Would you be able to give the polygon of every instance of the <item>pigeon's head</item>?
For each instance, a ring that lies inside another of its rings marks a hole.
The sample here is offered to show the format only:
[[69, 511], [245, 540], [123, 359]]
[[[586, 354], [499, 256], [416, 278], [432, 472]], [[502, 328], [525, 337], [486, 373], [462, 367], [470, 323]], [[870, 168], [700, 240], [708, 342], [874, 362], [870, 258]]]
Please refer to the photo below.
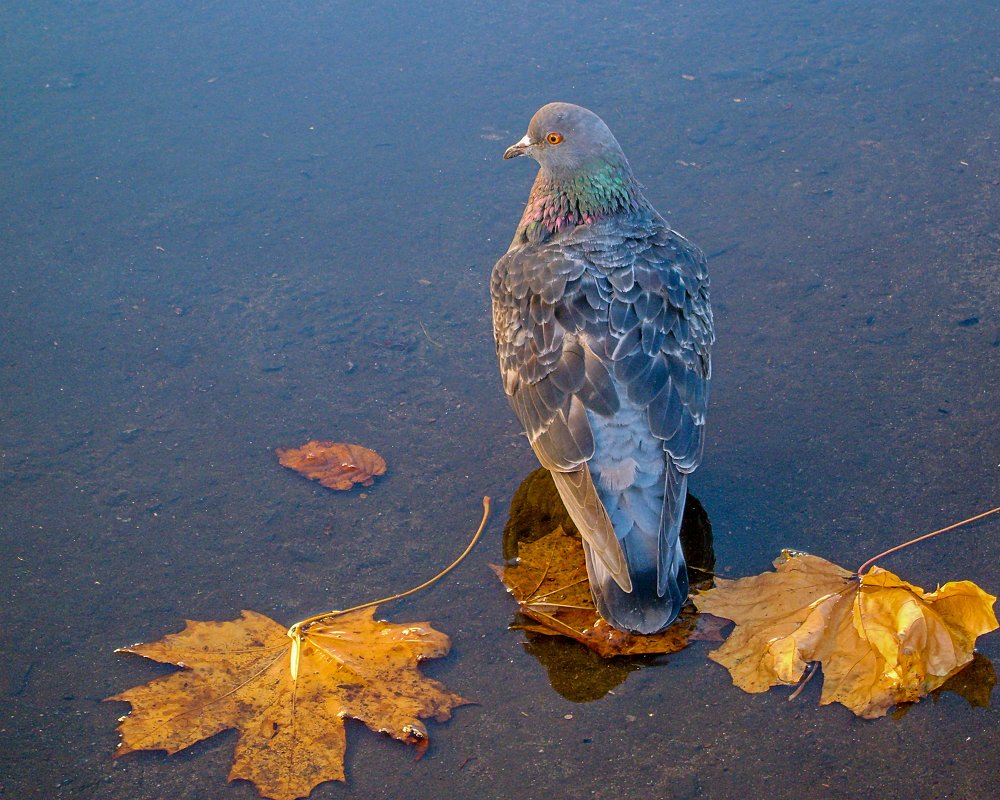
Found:
[[504, 160], [526, 155], [536, 160], [544, 171], [556, 176], [571, 176], [601, 169], [610, 164], [627, 168], [627, 162], [617, 141], [602, 119], [587, 109], [573, 104], [558, 102], [542, 106], [531, 119], [527, 134], [504, 152]]

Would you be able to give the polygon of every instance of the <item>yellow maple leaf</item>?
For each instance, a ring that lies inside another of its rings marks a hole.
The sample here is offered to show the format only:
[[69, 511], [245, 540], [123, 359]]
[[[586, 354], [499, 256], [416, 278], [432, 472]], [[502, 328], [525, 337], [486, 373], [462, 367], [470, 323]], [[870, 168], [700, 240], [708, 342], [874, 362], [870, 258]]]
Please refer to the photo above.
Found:
[[861, 717], [880, 717], [895, 703], [916, 701], [938, 687], [972, 660], [975, 638], [999, 627], [992, 606], [997, 599], [969, 581], [948, 582], [930, 594], [877, 566], [860, 577], [822, 558], [804, 554], [787, 554], [775, 562], [776, 572], [730, 581], [718, 579], [716, 587], [694, 597], [698, 610], [735, 621], [736, 627], [724, 644], [709, 656], [729, 669], [735, 684], [747, 692], [762, 692], [775, 685], [798, 684], [811, 661], [822, 665], [824, 682], [820, 704], [840, 702]]
[[369, 727], [424, 750], [429, 740], [422, 719], [448, 720], [452, 708], [469, 702], [418, 672], [417, 662], [447, 654], [451, 640], [425, 623], [396, 624], [374, 619], [371, 607], [327, 617], [293, 629], [297, 635], [291, 639], [286, 627], [261, 614], [245, 610], [239, 619], [225, 622], [187, 622], [185, 630], [149, 644], [140, 644], [118, 650], [181, 666], [182, 670], [108, 698], [132, 704], [132, 712], [120, 721], [122, 740], [116, 755], [142, 750], [165, 750], [171, 754], [226, 729], [235, 728], [240, 732], [229, 778], [252, 781], [263, 796], [279, 800], [303, 798], [322, 781], [344, 780], [345, 717], [357, 718]]

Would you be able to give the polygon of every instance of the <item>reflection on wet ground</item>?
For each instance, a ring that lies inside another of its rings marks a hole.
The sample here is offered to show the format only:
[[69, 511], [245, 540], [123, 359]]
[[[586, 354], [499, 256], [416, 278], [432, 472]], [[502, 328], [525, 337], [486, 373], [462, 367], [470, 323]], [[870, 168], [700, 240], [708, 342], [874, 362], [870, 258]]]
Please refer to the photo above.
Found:
[[[685, 608], [680, 619], [656, 637], [640, 637], [640, 646], [649, 646], [648, 652], [631, 650], [629, 641], [616, 633], [610, 640], [592, 630], [575, 626], [573, 616], [583, 601], [590, 610], [583, 618], [585, 625], [593, 620], [593, 604], [583, 599], [589, 592], [576, 528], [564, 508], [548, 471], [539, 467], [521, 482], [512, 499], [503, 538], [503, 548], [508, 567], [501, 576], [520, 604], [510, 628], [525, 631], [525, 651], [538, 659], [545, 667], [553, 688], [569, 701], [586, 702], [596, 701], [625, 681], [631, 671], [664, 663], [665, 654], [678, 651], [697, 642], [722, 642], [721, 629], [729, 627], [729, 621], [695, 613], [692, 604]], [[683, 546], [692, 563], [688, 567], [692, 595], [713, 587], [715, 558], [711, 522], [700, 501], [689, 492], [681, 532]], [[960, 695], [973, 706], [988, 707], [996, 678], [992, 661], [977, 653], [972, 662], [931, 694], [937, 700], [945, 690]], [[518, 590], [522, 581], [512, 577], [511, 567], [527, 561], [537, 568], [526, 579], [531, 591]], [[567, 556], [560, 543], [538, 551], [537, 545], [554, 540], [558, 543], [572, 539], [575, 545]], [[811, 662], [798, 691], [813, 678], [820, 664]], [[910, 704], [902, 704], [895, 713], [897, 720], [908, 711]]]
[[[678, 621], [656, 637], [629, 637], [611, 630], [601, 621], [592, 627], [596, 615], [589, 593], [578, 532], [564, 508], [549, 472], [540, 467], [522, 481], [512, 498], [503, 537], [503, 553], [508, 566], [503, 579], [510, 587], [519, 585], [508, 568], [525, 562], [530, 545], [545, 539], [567, 540], [568, 555], [559, 543], [545, 550], [538, 570], [526, 578], [532, 587], [509, 627], [526, 632], [525, 650], [544, 664], [554, 689], [567, 699], [579, 702], [595, 701], [624, 681], [628, 674], [644, 665], [663, 663], [663, 655], [631, 655], [648, 647], [650, 653], [668, 653], [680, 650], [696, 640], [721, 640], [715, 624], [698, 631], [693, 607], [687, 607]], [[689, 493], [680, 538], [691, 562], [688, 566], [690, 584], [695, 591], [712, 586], [714, 559], [711, 523], [701, 503]], [[574, 617], [583, 601], [588, 609], [579, 623]], [[517, 599], [522, 600], [521, 593], [514, 591]], [[543, 602], [530, 602], [540, 596]]]

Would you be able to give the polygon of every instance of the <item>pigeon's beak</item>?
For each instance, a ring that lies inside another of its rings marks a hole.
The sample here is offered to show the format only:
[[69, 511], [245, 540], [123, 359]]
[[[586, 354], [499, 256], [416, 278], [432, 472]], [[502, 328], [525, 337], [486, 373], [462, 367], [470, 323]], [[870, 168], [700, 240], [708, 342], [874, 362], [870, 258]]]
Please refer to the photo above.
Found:
[[503, 157], [505, 160], [514, 158], [525, 154], [531, 145], [530, 137], [526, 134], [523, 138], [513, 145], [512, 145], [505, 150]]

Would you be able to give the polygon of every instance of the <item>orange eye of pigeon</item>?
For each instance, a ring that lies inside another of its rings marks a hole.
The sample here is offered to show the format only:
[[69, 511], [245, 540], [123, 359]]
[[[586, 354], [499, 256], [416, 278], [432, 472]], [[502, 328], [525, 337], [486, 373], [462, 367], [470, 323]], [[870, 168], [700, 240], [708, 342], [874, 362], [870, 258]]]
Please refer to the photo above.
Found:
[[552, 145], [557, 145], [563, 141], [563, 137], [560, 133], [556, 132], [552, 132], [546, 135], [547, 142]]

